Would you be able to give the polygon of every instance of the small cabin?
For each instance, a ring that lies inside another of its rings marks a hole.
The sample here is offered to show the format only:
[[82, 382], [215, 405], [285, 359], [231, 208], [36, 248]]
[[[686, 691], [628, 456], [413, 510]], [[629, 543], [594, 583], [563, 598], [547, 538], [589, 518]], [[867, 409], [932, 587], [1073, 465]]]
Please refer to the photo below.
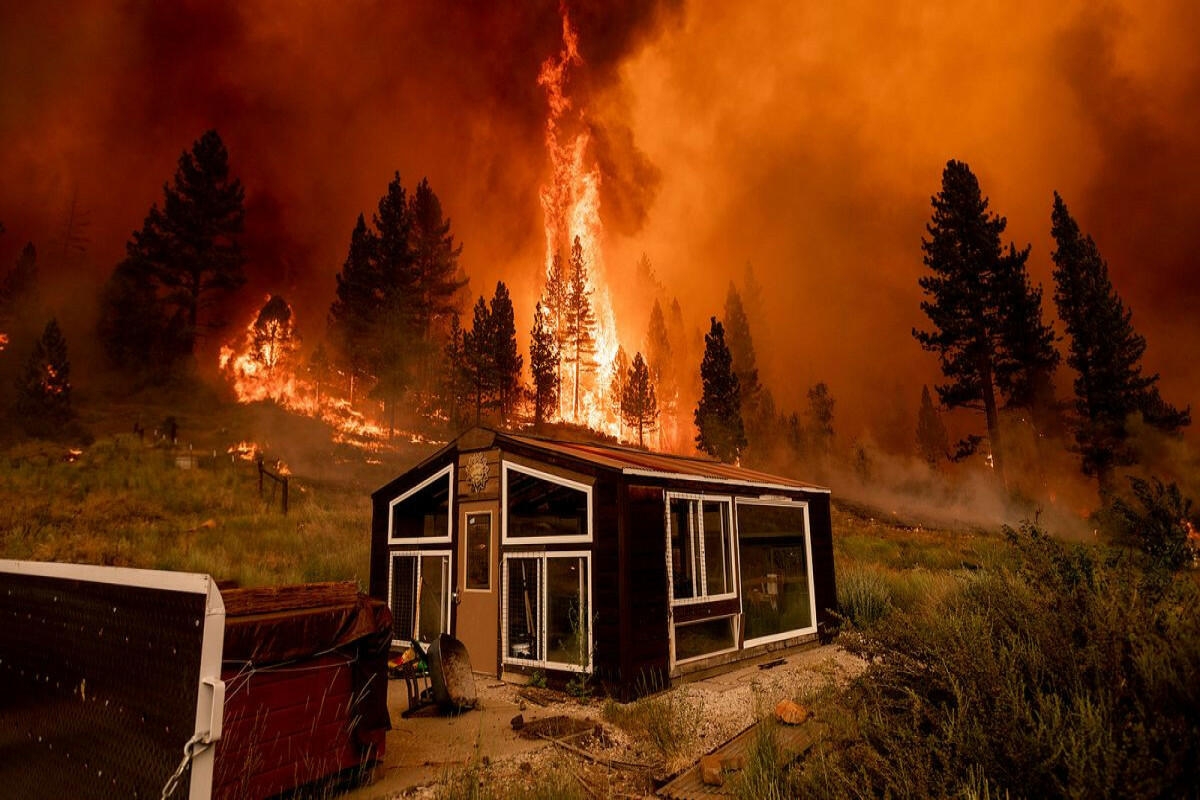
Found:
[[587, 673], [618, 695], [629, 696], [640, 685], [657, 685], [814, 641], [830, 620], [836, 599], [828, 489], [703, 458], [676, 456], [593, 442], [564, 441], [475, 427], [373, 494], [370, 593], [391, 605], [396, 647], [450, 633], [466, 644], [475, 672], [522, 682], [537, 671], [559, 682]]

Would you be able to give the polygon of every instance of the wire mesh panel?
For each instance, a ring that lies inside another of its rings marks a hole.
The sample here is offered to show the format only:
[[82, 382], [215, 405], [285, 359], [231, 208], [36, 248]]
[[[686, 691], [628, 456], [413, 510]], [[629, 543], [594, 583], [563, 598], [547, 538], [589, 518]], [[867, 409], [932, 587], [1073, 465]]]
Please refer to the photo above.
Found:
[[206, 797], [211, 777], [211, 758], [185, 758], [185, 753], [203, 752], [208, 744], [197, 730], [220, 736], [220, 690], [207, 697], [201, 683], [207, 674], [219, 675], [224, 608], [209, 576], [83, 566], [0, 561], [0, 795], [25, 798], [159, 798], [168, 782], [173, 784], [172, 797]]

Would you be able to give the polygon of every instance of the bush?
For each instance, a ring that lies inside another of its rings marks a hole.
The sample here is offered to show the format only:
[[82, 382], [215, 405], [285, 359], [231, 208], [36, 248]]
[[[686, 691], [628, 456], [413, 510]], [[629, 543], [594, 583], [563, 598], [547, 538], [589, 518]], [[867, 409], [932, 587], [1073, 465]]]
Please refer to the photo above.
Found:
[[887, 583], [878, 570], [864, 567], [852, 567], [837, 576], [837, 596], [841, 614], [858, 627], [868, 627], [874, 624], [886, 614], [891, 601], [891, 592]]
[[1019, 557], [1013, 569], [980, 572], [963, 580], [930, 610], [897, 611], [847, 643], [872, 663], [852, 684], [839, 700], [850, 708], [856, 725], [849, 734], [803, 765], [803, 792], [832, 797], [895, 796], [1157, 797], [1194, 795], [1200, 780], [1200, 619], [1196, 614], [1200, 592], [1189, 578], [1153, 583], [1127, 558], [1083, 546], [1067, 547], [1029, 525], [1008, 533]]
[[1193, 562], [1195, 554], [1188, 536], [1192, 521], [1192, 500], [1183, 497], [1177, 484], [1164, 485], [1158, 478], [1148, 481], [1131, 476], [1130, 484], [1137, 506], [1123, 498], [1115, 498], [1111, 511], [1119, 537], [1140, 549], [1149, 559], [1153, 568], [1176, 570]]

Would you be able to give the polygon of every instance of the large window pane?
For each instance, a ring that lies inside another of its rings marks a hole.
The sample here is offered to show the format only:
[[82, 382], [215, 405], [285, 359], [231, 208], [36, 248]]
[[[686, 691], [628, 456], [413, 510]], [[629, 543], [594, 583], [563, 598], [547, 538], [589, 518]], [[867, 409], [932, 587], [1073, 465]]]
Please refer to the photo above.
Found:
[[507, 536], [512, 537], [584, 537], [588, 535], [588, 494], [579, 489], [562, 485], [508, 468], [507, 473]]
[[737, 507], [740, 571], [742, 580], [745, 639], [750, 640], [813, 628], [806, 547], [805, 511], [801, 506], [775, 506], [740, 503]]
[[695, 505], [694, 501], [683, 499], [671, 499], [670, 507], [672, 579], [675, 599], [693, 598], [699, 594], [698, 558], [691, 520], [691, 509]]
[[676, 661], [681, 661], [732, 649], [735, 644], [732, 617], [724, 617], [675, 626], [675, 641]]
[[392, 581], [390, 602], [393, 616], [393, 635], [395, 639], [409, 641], [413, 635], [416, 612], [415, 605], [417, 578], [417, 558], [413, 556], [392, 556]]
[[398, 503], [392, 508], [393, 523], [392, 538], [414, 539], [449, 536], [450, 473], [446, 473]]
[[507, 615], [507, 631], [508, 657], [516, 659], [540, 660], [541, 656], [538, 646], [540, 627], [538, 609], [540, 605], [541, 589], [540, 582], [541, 560], [537, 558], [515, 558], [507, 561], [507, 585], [505, 596]]
[[490, 589], [491, 551], [491, 524], [492, 518], [490, 513], [468, 513], [466, 517], [466, 571], [465, 588], [470, 589], [485, 590]]
[[547, 661], [584, 667], [588, 666], [588, 625], [586, 560], [580, 558], [548, 557], [546, 562], [547, 584]]
[[446, 617], [448, 582], [448, 557], [441, 555], [421, 556], [421, 562], [418, 635], [422, 641], [431, 642], [439, 634], [448, 632], [448, 621]]
[[729, 504], [724, 502], [703, 501], [703, 525], [705, 569], [707, 585], [707, 594], [711, 596], [725, 594], [733, 592], [733, 564], [728, 512]]

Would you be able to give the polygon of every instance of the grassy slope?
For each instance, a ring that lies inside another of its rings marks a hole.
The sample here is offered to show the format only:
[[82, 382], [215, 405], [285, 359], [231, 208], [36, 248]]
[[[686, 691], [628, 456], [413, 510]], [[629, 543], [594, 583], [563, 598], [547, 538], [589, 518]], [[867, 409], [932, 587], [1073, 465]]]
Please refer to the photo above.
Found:
[[[85, 420], [99, 438], [72, 461], [65, 445], [27, 441], [12, 446], [0, 456], [0, 557], [64, 561], [207, 572], [220, 579], [252, 585], [335, 579], [367, 581], [371, 491], [432, 452], [432, 446], [402, 445], [377, 453], [331, 443], [331, 432], [318, 422], [289, 415], [269, 405], [240, 406], [200, 397], [105, 405], [103, 409], [85, 411]], [[259, 498], [256, 465], [225, 454], [228, 447], [242, 440], [257, 442], [265, 452], [267, 464], [281, 460], [291, 469], [290, 512], [284, 517], [268, 483], [265, 500]], [[179, 425], [178, 447], [153, 442], [153, 430], [170, 414]], [[200, 456], [201, 469], [178, 469], [175, 456], [184, 451]], [[136, 419], [148, 430], [144, 441], [130, 433]]]

